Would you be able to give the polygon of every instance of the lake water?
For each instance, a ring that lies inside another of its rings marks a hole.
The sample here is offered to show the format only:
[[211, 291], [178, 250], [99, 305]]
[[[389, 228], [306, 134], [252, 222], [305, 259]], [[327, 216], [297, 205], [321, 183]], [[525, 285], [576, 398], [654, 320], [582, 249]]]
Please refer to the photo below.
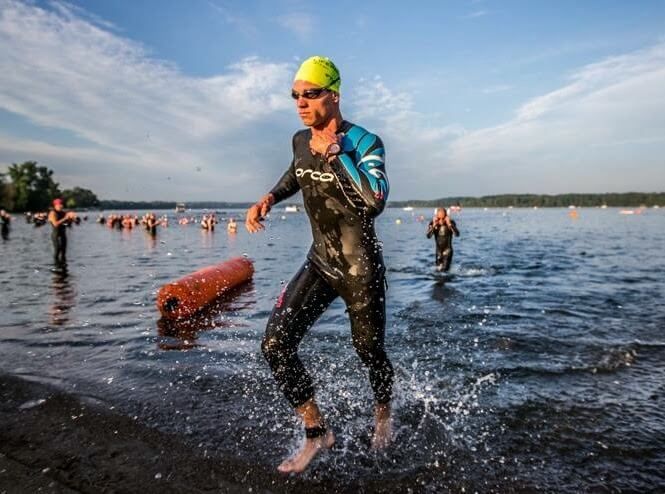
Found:
[[[351, 346], [349, 327], [343, 304], [336, 301], [303, 341], [301, 355], [316, 381], [318, 399], [338, 437], [338, 447], [304, 475], [314, 481], [346, 482], [361, 479], [408, 482], [414, 492], [535, 490], [616, 492], [665, 488], [665, 210], [648, 210], [639, 215], [621, 216], [616, 209], [579, 209], [579, 219], [570, 218], [567, 210], [469, 209], [455, 215], [460, 231], [451, 272], [445, 276], [433, 271], [433, 241], [424, 238], [425, 224], [416, 221], [418, 214], [431, 215], [431, 210], [405, 211], [389, 209], [376, 221], [388, 269], [387, 348], [396, 371], [394, 448], [387, 454], [370, 453], [371, 397], [367, 376]], [[0, 243], [0, 281], [2, 316], [0, 323], [0, 370], [94, 398], [161, 430], [177, 433], [209, 455], [228, 455], [272, 466], [297, 447], [303, 432], [278, 390], [258, 346], [276, 296], [303, 261], [311, 239], [306, 215], [274, 213], [264, 234], [251, 236], [243, 230], [231, 237], [222, 229], [211, 234], [195, 226], [178, 226], [174, 221], [153, 240], [140, 229], [120, 232], [89, 222], [69, 230], [68, 275], [52, 273], [50, 231], [15, 220], [9, 241]], [[154, 302], [158, 287], [193, 270], [240, 254], [255, 260], [255, 280], [188, 325], [173, 326], [161, 323]]]

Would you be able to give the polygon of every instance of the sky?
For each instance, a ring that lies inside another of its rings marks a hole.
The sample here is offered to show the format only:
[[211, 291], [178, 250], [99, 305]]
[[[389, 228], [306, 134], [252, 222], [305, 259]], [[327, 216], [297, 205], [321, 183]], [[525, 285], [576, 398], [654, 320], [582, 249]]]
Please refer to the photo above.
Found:
[[392, 200], [427, 199], [451, 196], [526, 193], [665, 191], [665, 1], [580, 0], [536, 1], [463, 0], [410, 2], [262, 0], [23, 1], [0, 0], [0, 173], [10, 164], [33, 160], [52, 169], [62, 188], [87, 187], [104, 199], [253, 201], [270, 189], [291, 162], [291, 137], [301, 126], [290, 97], [291, 80], [300, 62], [312, 55], [329, 56], [342, 73], [342, 110], [344, 117], [383, 137]]

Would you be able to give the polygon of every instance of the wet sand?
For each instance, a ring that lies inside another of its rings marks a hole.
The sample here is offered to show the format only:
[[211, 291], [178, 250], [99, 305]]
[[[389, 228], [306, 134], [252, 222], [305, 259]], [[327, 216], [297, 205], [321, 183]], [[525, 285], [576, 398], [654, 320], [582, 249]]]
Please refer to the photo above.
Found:
[[395, 486], [406, 489], [416, 479], [406, 479], [386, 485], [373, 481], [342, 485], [323, 481], [281, 476], [266, 466], [249, 464], [234, 458], [204, 457], [202, 451], [178, 437], [149, 428], [137, 421], [113, 411], [99, 401], [64, 393], [51, 386], [0, 373], [0, 493], [137, 493], [168, 493], [249, 492], [256, 493], [279, 492], [394, 492]]
[[133, 420], [76, 397], [59, 392], [50, 387], [3, 374], [0, 382], [0, 492], [59, 492], [63, 493], [80, 492], [241, 492], [267, 492], [250, 479], [245, 482], [236, 478], [241, 475], [241, 466], [202, 457], [201, 453], [173, 436], [148, 428]]

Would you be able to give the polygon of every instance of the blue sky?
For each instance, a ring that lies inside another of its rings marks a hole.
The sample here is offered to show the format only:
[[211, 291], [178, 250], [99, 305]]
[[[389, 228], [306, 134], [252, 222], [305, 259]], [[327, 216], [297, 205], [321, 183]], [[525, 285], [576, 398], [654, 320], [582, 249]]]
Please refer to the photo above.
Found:
[[558, 1], [340, 2], [183, 0], [171, 1], [56, 2], [0, 0], [0, 170], [11, 163], [34, 159], [54, 169], [62, 186], [89, 186], [103, 198], [243, 201], [256, 198], [271, 186], [290, 162], [290, 137], [300, 126], [289, 97], [290, 82], [299, 61], [316, 53], [331, 57], [341, 69], [344, 116], [380, 134], [386, 143], [392, 199], [530, 192], [543, 193], [665, 190], [665, 1]]

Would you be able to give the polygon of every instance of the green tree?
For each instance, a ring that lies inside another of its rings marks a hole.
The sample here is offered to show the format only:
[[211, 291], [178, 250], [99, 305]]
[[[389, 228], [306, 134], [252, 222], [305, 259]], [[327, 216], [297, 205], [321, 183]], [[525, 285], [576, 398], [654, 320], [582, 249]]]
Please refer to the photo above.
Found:
[[12, 181], [14, 193], [13, 209], [19, 211], [33, 211], [44, 210], [48, 208], [52, 200], [60, 195], [59, 185], [53, 180], [53, 171], [43, 166], [38, 166], [37, 162], [33, 161], [27, 161], [21, 164], [12, 164], [9, 169], [8, 173]]
[[99, 206], [100, 202], [96, 195], [91, 190], [79, 187], [75, 187], [70, 190], [68, 189], [63, 191], [62, 196], [65, 202], [66, 208], [82, 208], [95, 207]]
[[12, 209], [9, 200], [9, 184], [6, 183], [5, 178], [6, 174], [0, 172], [0, 208], [5, 209]]

